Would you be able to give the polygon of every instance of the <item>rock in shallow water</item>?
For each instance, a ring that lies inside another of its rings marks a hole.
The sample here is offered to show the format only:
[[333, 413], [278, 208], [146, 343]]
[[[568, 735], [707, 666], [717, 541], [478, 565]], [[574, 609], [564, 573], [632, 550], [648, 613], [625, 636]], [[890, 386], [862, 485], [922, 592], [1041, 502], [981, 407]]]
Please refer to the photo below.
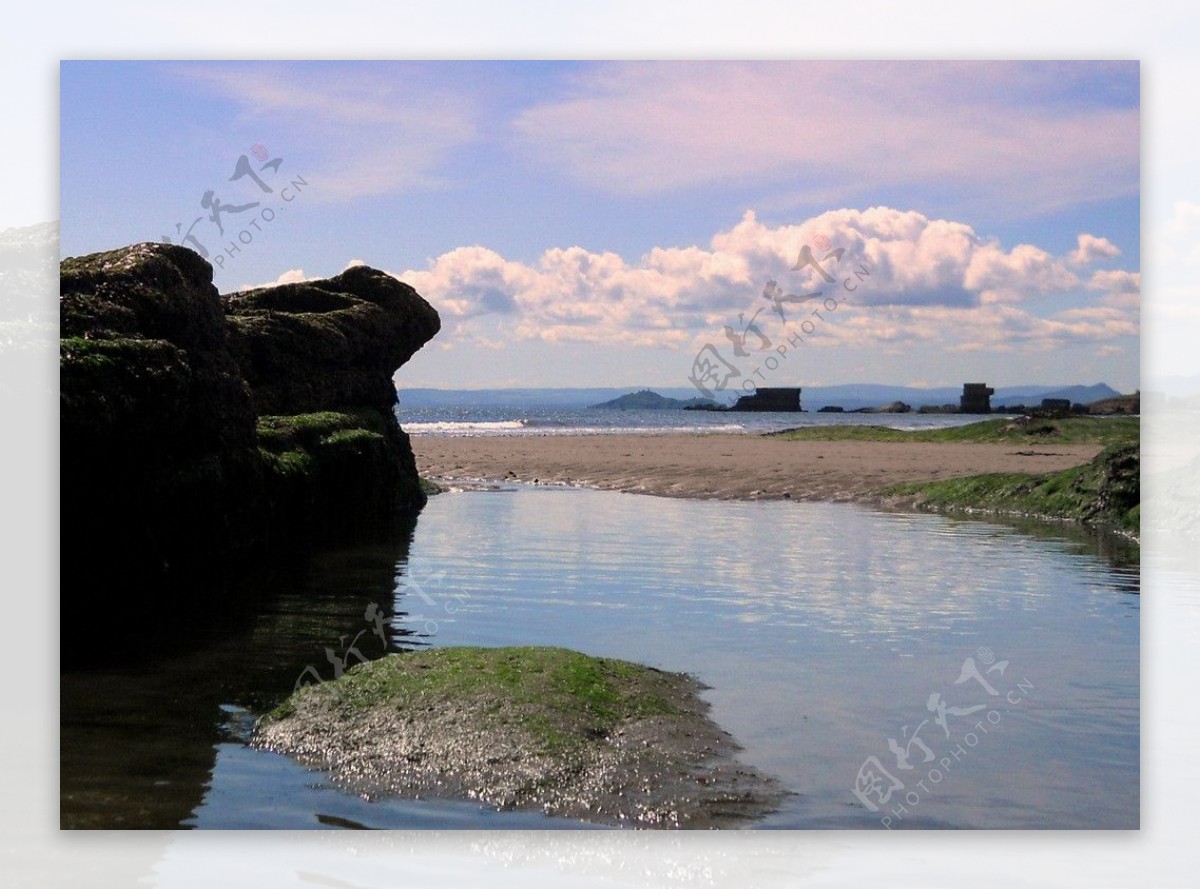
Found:
[[302, 688], [258, 724], [253, 745], [289, 755], [307, 765], [328, 771], [337, 784], [358, 794], [475, 799], [500, 809], [539, 809], [551, 815], [639, 827], [686, 828], [734, 827], [773, 812], [788, 793], [777, 781], [736, 760], [737, 742], [707, 717], [708, 705], [697, 694], [705, 687], [689, 676], [552, 647], [475, 648], [452, 647], [395, 655], [357, 666], [335, 681]]
[[120, 648], [115, 639], [136, 640], [158, 626], [164, 613], [196, 615], [212, 609], [231, 569], [273, 551], [356, 537], [412, 515], [425, 501], [408, 440], [395, 421], [393, 372], [440, 329], [437, 312], [410, 287], [370, 267], [355, 267], [329, 280], [260, 289], [223, 298], [212, 284], [212, 267], [187, 247], [146, 243], [67, 260], [60, 264], [61, 350], [60, 354], [63, 660]]

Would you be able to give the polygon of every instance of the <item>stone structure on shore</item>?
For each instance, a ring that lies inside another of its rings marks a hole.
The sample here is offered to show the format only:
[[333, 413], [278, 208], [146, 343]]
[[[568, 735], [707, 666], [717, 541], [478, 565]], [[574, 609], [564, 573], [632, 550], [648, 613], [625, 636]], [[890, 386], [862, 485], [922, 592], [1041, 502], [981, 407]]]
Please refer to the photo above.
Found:
[[798, 387], [793, 388], [766, 387], [757, 389], [753, 394], [743, 396], [728, 410], [735, 411], [776, 412], [802, 412], [801, 395], [802, 389]]
[[[1064, 417], [1069, 416], [1072, 412], [1072, 404], [1069, 399], [1053, 398], [1045, 398], [1041, 400], [1039, 411], [1039, 416], [1054, 417]], [[1081, 413], [1086, 413], [1085, 407]]]
[[994, 393], [994, 389], [989, 387], [984, 383], [966, 383], [963, 387], [963, 391], [960, 401], [959, 412], [967, 414], [991, 414], [990, 398]]
[[[210, 264], [182, 246], [145, 243], [61, 262], [61, 564], [64, 658], [71, 627], [83, 636], [102, 637], [107, 628], [129, 630], [165, 607], [201, 613], [228, 570], [271, 552], [357, 537], [413, 515], [425, 503], [410, 445], [395, 419], [393, 373], [440, 329], [438, 313], [410, 287], [368, 266], [353, 267], [330, 279], [218, 295]], [[195, 599], [182, 592], [194, 584], [201, 592]]]

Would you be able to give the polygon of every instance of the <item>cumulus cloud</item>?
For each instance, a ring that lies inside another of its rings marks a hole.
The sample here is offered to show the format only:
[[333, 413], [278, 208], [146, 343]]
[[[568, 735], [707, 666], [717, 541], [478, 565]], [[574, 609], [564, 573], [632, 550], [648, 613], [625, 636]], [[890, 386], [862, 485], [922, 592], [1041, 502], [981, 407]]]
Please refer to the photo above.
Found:
[[[246, 290], [319, 280], [323, 276], [307, 275], [302, 268], [286, 270], [274, 279], [256, 284], [243, 284], [238, 290]], [[362, 259], [355, 258], [348, 262], [342, 271], [353, 267], [366, 265]]]
[[1121, 251], [1107, 239], [1086, 233], [1080, 233], [1077, 239], [1078, 247], [1069, 256], [1069, 260], [1073, 265], [1082, 266], [1089, 265], [1101, 259], [1107, 259], [1119, 256]]
[[[1101, 269], [1084, 282], [1074, 270], [1071, 255], [1057, 256], [1030, 243], [1008, 247], [977, 234], [969, 224], [886, 207], [832, 210], [797, 225], [769, 226], [748, 210], [736, 224], [714, 235], [707, 246], [657, 247], [631, 262], [612, 252], [593, 252], [577, 246], [549, 248], [532, 264], [509, 259], [484, 246], [461, 247], [433, 259], [426, 268], [399, 273], [454, 323], [491, 315], [503, 319], [516, 339], [690, 348], [721, 335], [727, 325], [735, 332], [787, 317], [818, 293], [841, 301], [836, 323], [825, 324], [814, 345], [901, 348], [906, 344], [944, 342], [956, 349], [1050, 348], [1071, 340], [1103, 340], [1137, 333], [1138, 273]], [[784, 298], [779, 304], [764, 293], [771, 281]], [[1068, 296], [1084, 305], [1054, 306]]]
[[1140, 273], [1116, 269], [1096, 271], [1087, 284], [1089, 290], [1102, 293], [1102, 302], [1108, 305], [1131, 308], [1137, 308], [1140, 304]]
[[316, 280], [316, 276], [306, 276], [302, 268], [298, 268], [285, 271], [272, 280], [256, 284], [243, 284], [238, 290], [248, 290], [287, 284], [299, 283], [305, 281]]

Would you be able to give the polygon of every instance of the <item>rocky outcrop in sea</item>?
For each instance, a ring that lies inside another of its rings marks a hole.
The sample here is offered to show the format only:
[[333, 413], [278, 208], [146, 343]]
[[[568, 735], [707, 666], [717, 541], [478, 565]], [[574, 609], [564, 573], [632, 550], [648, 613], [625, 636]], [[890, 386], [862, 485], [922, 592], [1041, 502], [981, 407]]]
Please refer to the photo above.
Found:
[[267, 556], [321, 544], [357, 540], [410, 517], [425, 504], [408, 438], [395, 420], [393, 373], [440, 330], [439, 315], [415, 290], [378, 270], [358, 265], [330, 279], [220, 295], [212, 283], [213, 268], [193, 251], [179, 246], [146, 243], [63, 261], [60, 266], [61, 568], [64, 660], [76, 645], [93, 650], [97, 634], [132, 632], [165, 609], [195, 614], [216, 601], [232, 573]]

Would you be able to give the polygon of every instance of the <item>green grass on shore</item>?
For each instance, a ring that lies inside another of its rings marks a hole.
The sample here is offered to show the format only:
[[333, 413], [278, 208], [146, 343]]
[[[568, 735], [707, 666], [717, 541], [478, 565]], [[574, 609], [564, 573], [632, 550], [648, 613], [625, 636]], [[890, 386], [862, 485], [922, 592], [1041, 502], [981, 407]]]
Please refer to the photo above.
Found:
[[1140, 534], [1140, 449], [1138, 444], [1111, 445], [1088, 464], [1049, 474], [989, 474], [928, 482], [899, 484], [880, 490], [885, 505], [942, 511], [1030, 516], [1058, 520], [1070, 520], [1115, 527], [1136, 537]]
[[848, 441], [1049, 444], [1084, 444], [1111, 445], [1138, 442], [1140, 437], [1140, 419], [1136, 417], [1108, 417], [1073, 416], [1059, 419], [1021, 419], [997, 418], [960, 426], [908, 431], [873, 425], [835, 425], [797, 428], [766, 435], [785, 440], [810, 441]]

